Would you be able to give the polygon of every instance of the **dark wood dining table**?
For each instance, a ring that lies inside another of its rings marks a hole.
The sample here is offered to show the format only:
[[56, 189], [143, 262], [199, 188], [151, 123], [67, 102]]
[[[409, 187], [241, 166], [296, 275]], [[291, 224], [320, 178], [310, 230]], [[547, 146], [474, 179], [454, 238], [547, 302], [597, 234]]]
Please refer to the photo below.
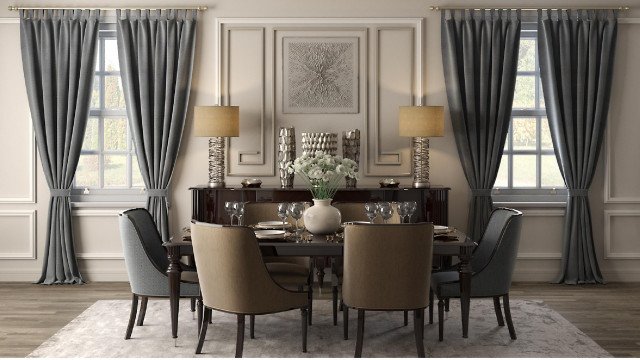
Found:
[[[457, 230], [445, 240], [439, 240], [436, 235], [433, 245], [433, 255], [448, 257], [458, 257], [459, 261], [458, 268], [460, 275], [461, 313], [463, 337], [468, 338], [469, 309], [472, 271], [470, 262], [473, 251], [477, 245], [463, 233]], [[310, 236], [310, 241], [301, 242], [287, 241], [259, 240], [258, 244], [264, 256], [291, 256], [312, 257], [316, 256], [343, 257], [343, 242], [334, 236], [332, 240], [323, 235]], [[170, 264], [167, 270], [170, 292], [171, 324], [173, 338], [177, 338], [181, 275], [182, 267], [180, 258], [194, 254], [190, 236], [186, 235], [180, 240], [175, 240], [165, 243]]]

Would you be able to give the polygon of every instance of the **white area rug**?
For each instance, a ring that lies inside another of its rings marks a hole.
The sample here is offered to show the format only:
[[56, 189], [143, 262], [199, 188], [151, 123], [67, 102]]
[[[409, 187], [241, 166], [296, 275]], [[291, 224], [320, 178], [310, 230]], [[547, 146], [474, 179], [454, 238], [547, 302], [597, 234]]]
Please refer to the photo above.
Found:
[[[611, 357], [606, 351], [560, 315], [539, 301], [512, 300], [512, 314], [518, 338], [511, 341], [506, 327], [498, 327], [492, 301], [476, 299], [471, 302], [469, 339], [462, 339], [461, 332], [459, 302], [451, 301], [451, 311], [445, 314], [445, 341], [437, 342], [437, 310], [434, 325], [425, 324], [425, 345], [428, 357]], [[193, 357], [197, 340], [197, 325], [186, 301], [181, 302], [177, 347], [170, 335], [169, 304], [167, 300], [150, 300], [144, 326], [134, 328], [131, 340], [123, 340], [128, 318], [130, 301], [120, 300], [98, 301], [31, 353], [28, 357]], [[342, 338], [342, 313], [339, 313], [339, 326], [332, 326], [331, 301], [314, 301], [313, 325], [308, 329], [308, 354], [301, 353], [300, 312], [294, 311], [256, 317], [256, 339], [249, 339], [247, 318], [244, 357], [354, 357], [357, 311], [350, 311], [350, 339], [346, 341]], [[416, 357], [412, 322], [408, 327], [403, 326], [402, 312], [366, 312], [363, 357]], [[213, 323], [209, 327], [202, 357], [234, 357], [237, 318], [233, 315], [213, 311]]]

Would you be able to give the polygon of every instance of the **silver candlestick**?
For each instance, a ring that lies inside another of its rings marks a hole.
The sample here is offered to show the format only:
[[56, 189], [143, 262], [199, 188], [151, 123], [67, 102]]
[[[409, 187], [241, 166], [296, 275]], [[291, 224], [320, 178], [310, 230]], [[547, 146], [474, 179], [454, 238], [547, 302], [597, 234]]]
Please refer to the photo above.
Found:
[[294, 174], [287, 172], [287, 164], [295, 159], [296, 155], [295, 127], [281, 127], [279, 131], [278, 153], [277, 158], [278, 167], [280, 179], [280, 184], [282, 188], [288, 188], [293, 187], [294, 178]]
[[[356, 162], [356, 173], [359, 167], [360, 147], [360, 131], [357, 129], [353, 129], [355, 130], [344, 131], [342, 135], [342, 140], [343, 158], [347, 158]], [[346, 177], [346, 188], [355, 188], [358, 181], [354, 178]]]

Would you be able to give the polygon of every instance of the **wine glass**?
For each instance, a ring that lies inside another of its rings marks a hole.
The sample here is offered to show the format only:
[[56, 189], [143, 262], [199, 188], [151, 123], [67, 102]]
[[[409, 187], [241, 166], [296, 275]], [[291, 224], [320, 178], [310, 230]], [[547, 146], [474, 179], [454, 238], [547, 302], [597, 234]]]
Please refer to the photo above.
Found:
[[234, 205], [234, 213], [236, 216], [238, 220], [238, 225], [241, 226], [243, 225], [243, 218], [245, 211], [245, 203], [243, 202], [235, 202]]
[[378, 213], [382, 218], [384, 223], [386, 224], [393, 214], [393, 209], [390, 203], [388, 202], [380, 202], [376, 205], [378, 205]]
[[407, 212], [408, 220], [409, 220], [408, 223], [411, 223], [411, 219], [417, 208], [417, 203], [414, 201], [404, 202], [405, 206], [405, 208]]
[[287, 214], [295, 220], [296, 232], [297, 235], [299, 231], [299, 229], [298, 221], [302, 217], [304, 209], [304, 204], [300, 202], [295, 202], [290, 204], [287, 210]]
[[285, 229], [285, 221], [287, 217], [287, 212], [289, 205], [290, 204], [284, 203], [279, 203], [277, 207], [277, 210], [278, 216], [281, 220], [282, 222], [282, 226], [284, 232]]
[[400, 202], [398, 203], [397, 204], [397, 212], [400, 217], [401, 224], [405, 222], [404, 219], [407, 214], [408, 214], [406, 206], [406, 202]]
[[233, 225], [234, 209], [234, 202], [228, 201], [224, 203], [224, 206], [225, 212], [229, 215], [230, 219], [230, 225]]
[[374, 220], [377, 215], [377, 204], [375, 203], [365, 203], [364, 208], [366, 216], [368, 217], [370, 222], [373, 223]]

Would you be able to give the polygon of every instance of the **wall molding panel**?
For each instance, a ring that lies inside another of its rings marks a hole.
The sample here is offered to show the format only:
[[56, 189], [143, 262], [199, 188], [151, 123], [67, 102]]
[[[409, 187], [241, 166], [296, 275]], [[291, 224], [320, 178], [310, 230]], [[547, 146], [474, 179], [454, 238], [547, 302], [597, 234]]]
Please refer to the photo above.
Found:
[[[25, 217], [29, 220], [28, 231], [29, 235], [27, 240], [28, 244], [28, 251], [20, 253], [10, 252], [12, 253], [4, 252], [0, 252], [0, 260], [13, 260], [18, 259], [35, 260], [36, 258], [37, 239], [36, 232], [36, 210], [13, 210], [9, 211], [3, 210], [0, 213], [0, 218], [15, 217]], [[15, 238], [10, 240], [16, 240]]]
[[[117, 217], [120, 213], [127, 209], [72, 209], [72, 217], [104, 217], [108, 218]], [[117, 253], [111, 252], [77, 252], [76, 255], [77, 259], [82, 260], [123, 260], [124, 256], [121, 252]], [[86, 242], [87, 241], [81, 238], [76, 238], [76, 241]], [[120, 238], [114, 240], [120, 241]]]
[[[640, 252], [624, 252], [624, 253], [612, 251], [612, 244], [615, 239], [612, 239], [612, 218], [617, 217], [634, 217], [639, 219], [638, 222], [640, 225], [640, 210], [604, 210], [604, 259], [640, 259]], [[637, 236], [638, 233], [634, 231], [634, 236]], [[637, 238], [634, 238], [635, 241]]]
[[[517, 260], [557, 260], [562, 259], [562, 253], [558, 252], [519, 252], [517, 256]], [[523, 210], [523, 218], [532, 217], [565, 217], [565, 210], [555, 209], [551, 209], [549, 210]]]

